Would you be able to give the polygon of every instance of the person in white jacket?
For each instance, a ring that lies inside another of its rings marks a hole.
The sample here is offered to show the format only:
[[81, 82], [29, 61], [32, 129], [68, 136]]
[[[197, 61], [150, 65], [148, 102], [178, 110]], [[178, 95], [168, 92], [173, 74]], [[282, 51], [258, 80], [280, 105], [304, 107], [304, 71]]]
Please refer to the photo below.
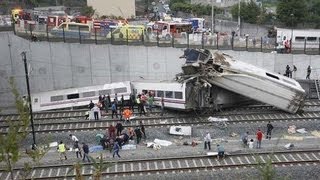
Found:
[[206, 136], [204, 138], [204, 149], [207, 149], [207, 145], [209, 150], [211, 150], [211, 140], [212, 142], [211, 136], [209, 132], [207, 132]]

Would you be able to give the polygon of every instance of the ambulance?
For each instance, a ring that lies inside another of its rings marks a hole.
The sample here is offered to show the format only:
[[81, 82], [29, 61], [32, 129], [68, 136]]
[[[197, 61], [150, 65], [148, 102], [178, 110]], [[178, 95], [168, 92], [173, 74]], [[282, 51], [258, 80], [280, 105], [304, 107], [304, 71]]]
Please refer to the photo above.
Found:
[[111, 38], [111, 34], [112, 35], [114, 39], [125, 40], [141, 40], [143, 35], [144, 35], [145, 26], [141, 25], [123, 25], [125, 26], [120, 26], [115, 29], [109, 33], [108, 32], [107, 38]]

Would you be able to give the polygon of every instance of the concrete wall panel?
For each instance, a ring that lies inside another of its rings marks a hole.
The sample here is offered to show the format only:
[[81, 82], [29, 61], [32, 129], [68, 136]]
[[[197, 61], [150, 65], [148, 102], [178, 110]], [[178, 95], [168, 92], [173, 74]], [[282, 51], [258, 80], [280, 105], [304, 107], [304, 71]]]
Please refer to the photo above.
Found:
[[110, 73], [111, 75], [111, 70], [109, 54], [109, 45], [92, 45], [94, 46], [90, 46], [90, 50], [89, 52], [90, 54], [93, 78], [93, 85], [98, 85], [102, 84], [109, 83], [111, 82], [111, 78]]
[[139, 81], [144, 79], [148, 79], [147, 74], [148, 74], [148, 70], [147, 66], [148, 62], [148, 50], [149, 48], [142, 46], [135, 46], [133, 47], [128, 49], [128, 55], [130, 60], [128, 60], [128, 62], [130, 74], [129, 80], [134, 81]]
[[129, 68], [129, 47], [127, 46], [109, 46], [110, 57], [111, 61], [111, 73], [112, 81], [115, 82], [125, 81], [129, 79], [130, 75]]

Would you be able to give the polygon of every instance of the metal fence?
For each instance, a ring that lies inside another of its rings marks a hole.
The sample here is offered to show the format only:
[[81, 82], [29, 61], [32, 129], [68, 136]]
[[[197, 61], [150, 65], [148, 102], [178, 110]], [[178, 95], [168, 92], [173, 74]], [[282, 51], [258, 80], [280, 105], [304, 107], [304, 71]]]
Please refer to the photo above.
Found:
[[106, 30], [93, 29], [89, 34], [86, 34], [84, 30], [80, 28], [78, 30], [74, 31], [72, 35], [68, 34], [69, 32], [63, 30], [59, 35], [54, 35], [51, 28], [45, 25], [33, 25], [29, 24], [22, 26], [15, 24], [13, 27], [15, 34], [21, 37], [35, 41], [63, 42], [68, 43], [89, 43], [102, 44], [125, 45], [138, 45], [151, 46], [166, 47], [189, 48], [203, 48], [223, 50], [235, 50], [239, 51], [262, 52], [293, 53], [291, 54], [309, 54], [311, 55], [320, 54], [320, 42], [307, 43], [307, 41], [297, 44], [292, 44], [292, 49], [288, 50], [277, 48], [276, 38], [244, 36], [246, 37], [233, 36], [228, 34], [222, 34], [218, 33], [212, 34], [207, 33], [171, 34], [170, 38], [164, 37], [158, 33], [149, 33], [145, 31], [140, 33], [140, 35], [133, 38], [128, 34], [119, 37], [114, 34], [112, 29]]

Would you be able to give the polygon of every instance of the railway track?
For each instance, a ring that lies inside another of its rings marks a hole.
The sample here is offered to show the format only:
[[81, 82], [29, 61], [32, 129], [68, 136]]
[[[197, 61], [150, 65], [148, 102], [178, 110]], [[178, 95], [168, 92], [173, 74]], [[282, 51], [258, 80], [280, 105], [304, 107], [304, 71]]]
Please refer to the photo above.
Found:
[[[115, 126], [119, 119], [97, 120], [80, 120], [74, 119], [76, 120], [52, 122], [48, 123], [35, 123], [34, 125], [36, 133], [51, 133], [68, 132], [83, 131], [100, 130], [104, 130], [111, 125]], [[215, 116], [222, 118], [227, 118], [229, 124], [246, 123], [251, 123], [267, 121], [275, 122], [292, 121], [312, 121], [316, 122], [320, 117], [320, 111], [316, 112], [307, 112], [300, 114], [277, 113], [261, 114], [260, 113], [256, 114], [229, 115], [223, 115]], [[150, 127], [166, 127], [174, 125], [188, 125], [192, 126], [197, 125], [209, 125], [215, 123], [207, 121], [208, 116], [194, 116], [189, 115], [183, 116], [177, 116], [166, 116], [138, 117], [130, 121], [132, 122], [128, 124], [124, 124], [125, 128], [127, 126], [131, 127], [134, 126], [139, 125], [139, 121], [143, 122], [145, 126]], [[8, 130], [8, 125], [3, 125], [3, 123], [0, 127], [0, 134], [6, 134]], [[31, 128], [28, 129], [31, 131]]]
[[[241, 153], [231, 154], [220, 160], [219, 160], [214, 156], [202, 155], [182, 157], [177, 157], [155, 158], [128, 160], [112, 161], [108, 163], [115, 163], [109, 168], [102, 172], [103, 177], [108, 178], [130, 176], [128, 177], [143, 176], [153, 174], [177, 174], [189, 172], [189, 173], [201, 171], [222, 171], [226, 169], [235, 169], [251, 167], [265, 163], [270, 159], [272, 160], [272, 164], [276, 167], [281, 166], [307, 166], [314, 165], [318, 166], [320, 163], [320, 151], [318, 148], [313, 150], [283, 151], [277, 151], [272, 153], [268, 152], [261, 152], [253, 154], [249, 153]], [[73, 164], [63, 164], [59, 165], [35, 166], [28, 178], [31, 179], [56, 179], [75, 178], [75, 172], [72, 168]], [[91, 176], [94, 172], [94, 168], [92, 164], [86, 162], [81, 169], [82, 175], [86, 177]], [[10, 174], [1, 169], [0, 174], [0, 179], [7, 180], [10, 178]], [[14, 172], [15, 179], [19, 179], [19, 175], [23, 173], [22, 168], [16, 168]]]
[[[216, 112], [215, 115], [237, 115], [243, 113], [244, 110], [247, 115], [248, 114], [254, 114], [261, 113], [259, 114], [278, 113], [285, 113], [282, 111], [277, 109], [272, 106], [264, 105], [252, 105], [250, 106], [241, 107], [233, 108], [227, 108], [222, 112]], [[34, 113], [34, 119], [35, 121], [40, 120], [61, 119], [80, 118], [84, 118], [85, 112], [88, 110], [84, 109], [79, 109], [81, 110], [67, 110], [38, 112]], [[320, 111], [320, 102], [316, 101], [307, 101], [305, 104], [304, 110], [308, 112], [310, 111]], [[19, 119], [19, 115], [17, 114], [9, 114], [5, 115], [0, 115], [0, 123], [7, 120], [15, 121]], [[314, 110], [314, 107], [319, 107], [319, 109], [318, 110]], [[157, 114], [160, 111], [156, 111]]]

